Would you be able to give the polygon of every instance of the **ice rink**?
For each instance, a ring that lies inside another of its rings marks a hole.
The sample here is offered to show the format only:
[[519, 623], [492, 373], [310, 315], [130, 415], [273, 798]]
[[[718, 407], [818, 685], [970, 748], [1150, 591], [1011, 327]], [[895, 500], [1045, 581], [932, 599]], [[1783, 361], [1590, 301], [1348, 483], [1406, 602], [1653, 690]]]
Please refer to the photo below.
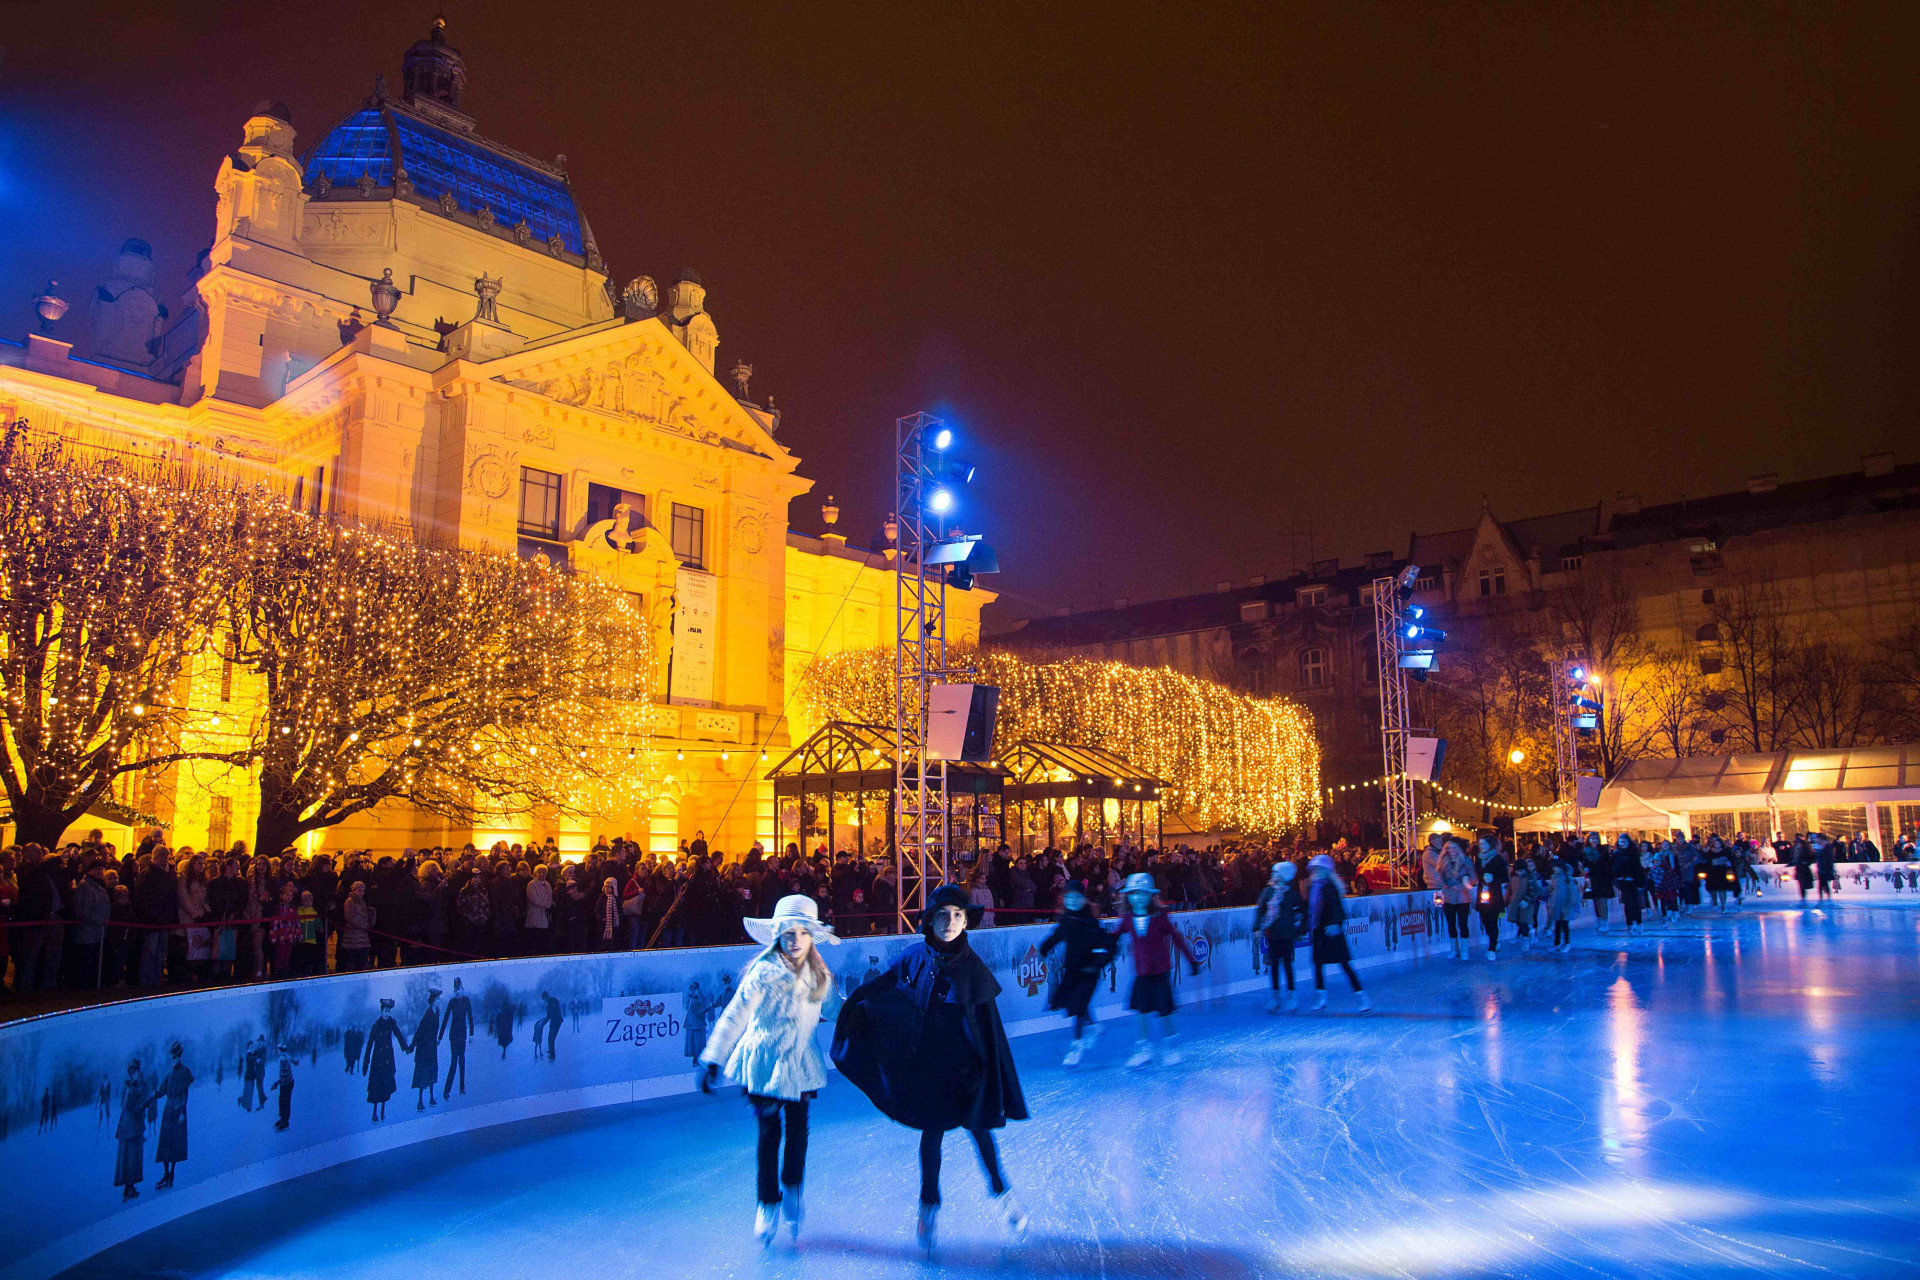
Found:
[[1241, 995], [1184, 1012], [1184, 1065], [1126, 1071], [1132, 1026], [1117, 1022], [1081, 1068], [1063, 1070], [1064, 1030], [1014, 1041], [1034, 1119], [1002, 1132], [1002, 1159], [1033, 1220], [1027, 1240], [1010, 1244], [989, 1206], [965, 1135], [949, 1135], [940, 1246], [930, 1260], [913, 1242], [916, 1136], [880, 1118], [860, 1094], [836, 1076], [814, 1108], [806, 1229], [765, 1252], [751, 1239], [753, 1123], [736, 1089], [499, 1127], [349, 1164], [223, 1204], [136, 1239], [66, 1275], [479, 1280], [555, 1277], [895, 1277], [933, 1274], [1058, 1277], [1479, 1276], [1920, 1275], [1920, 898], [1874, 894], [1819, 913], [1770, 897], [1738, 917], [1701, 917], [1641, 939], [1579, 935], [1574, 952], [1404, 964], [1364, 973], [1378, 1011], [1358, 1015], [1337, 974], [1330, 1012], [1266, 1015], [1264, 996]]

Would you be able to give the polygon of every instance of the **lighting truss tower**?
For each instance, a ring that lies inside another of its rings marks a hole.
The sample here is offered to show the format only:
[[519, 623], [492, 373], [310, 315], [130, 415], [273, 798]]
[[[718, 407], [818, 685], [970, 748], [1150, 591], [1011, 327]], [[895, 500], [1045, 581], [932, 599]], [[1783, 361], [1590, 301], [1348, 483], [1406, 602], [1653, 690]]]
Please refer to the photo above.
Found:
[[1395, 885], [1410, 884], [1415, 852], [1415, 807], [1413, 782], [1407, 772], [1407, 746], [1410, 732], [1406, 670], [1400, 665], [1403, 615], [1397, 576], [1378, 577], [1373, 584], [1376, 654], [1380, 695], [1385, 823], [1389, 860]]
[[1578, 799], [1579, 755], [1575, 698], [1585, 684], [1575, 682], [1572, 676], [1576, 660], [1569, 655], [1563, 655], [1553, 665], [1553, 723], [1556, 769], [1556, 782], [1561, 830], [1579, 834], [1581, 830], [1581, 812]]
[[895, 689], [895, 832], [894, 845], [899, 922], [902, 933], [916, 930], [929, 890], [947, 881], [948, 801], [946, 765], [927, 756], [929, 689], [947, 677], [945, 567], [926, 565], [926, 552], [940, 537], [927, 510], [935, 478], [929, 455], [944, 423], [922, 411], [896, 420], [894, 508], [897, 514]]

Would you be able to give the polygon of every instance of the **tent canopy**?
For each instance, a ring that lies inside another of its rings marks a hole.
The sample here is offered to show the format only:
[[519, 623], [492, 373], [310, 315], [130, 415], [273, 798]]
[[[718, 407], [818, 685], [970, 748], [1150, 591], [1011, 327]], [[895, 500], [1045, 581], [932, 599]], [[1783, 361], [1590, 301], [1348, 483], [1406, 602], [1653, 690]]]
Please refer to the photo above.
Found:
[[[1676, 813], [1655, 806], [1624, 787], [1609, 785], [1603, 789], [1600, 801], [1594, 808], [1581, 811], [1580, 820], [1584, 829], [1604, 831], [1660, 829], [1665, 831], [1682, 827]], [[1515, 820], [1515, 832], [1550, 832], [1562, 829], [1561, 811], [1557, 806], [1538, 811]]]

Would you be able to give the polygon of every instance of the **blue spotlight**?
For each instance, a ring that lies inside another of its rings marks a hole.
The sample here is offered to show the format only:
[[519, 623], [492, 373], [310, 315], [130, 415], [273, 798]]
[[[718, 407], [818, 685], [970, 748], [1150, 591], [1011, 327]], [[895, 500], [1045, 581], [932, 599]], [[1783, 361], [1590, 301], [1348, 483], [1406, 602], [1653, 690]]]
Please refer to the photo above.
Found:
[[935, 450], [945, 450], [952, 442], [952, 433], [950, 429], [942, 428], [935, 435], [933, 443]]
[[943, 488], [933, 491], [929, 497], [928, 502], [929, 509], [938, 514], [943, 514], [949, 511], [954, 505], [953, 493]]

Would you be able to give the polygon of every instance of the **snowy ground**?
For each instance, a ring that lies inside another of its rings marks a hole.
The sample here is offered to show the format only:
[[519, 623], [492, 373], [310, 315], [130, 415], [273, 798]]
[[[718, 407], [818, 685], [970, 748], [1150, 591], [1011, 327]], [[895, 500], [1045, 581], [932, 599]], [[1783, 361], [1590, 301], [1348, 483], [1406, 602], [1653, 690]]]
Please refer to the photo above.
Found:
[[837, 1076], [815, 1106], [806, 1230], [765, 1254], [750, 1239], [753, 1126], [737, 1093], [607, 1109], [472, 1133], [342, 1166], [196, 1214], [104, 1254], [68, 1277], [188, 1276], [434, 1280], [553, 1277], [897, 1277], [935, 1274], [1057, 1277], [1518, 1276], [1920, 1275], [1920, 1105], [1912, 1082], [1920, 1048], [1920, 896], [1848, 898], [1824, 913], [1769, 898], [1740, 917], [1706, 917], [1639, 939], [1582, 935], [1572, 954], [1429, 962], [1366, 975], [1378, 1012], [1357, 1015], [1337, 974], [1331, 1013], [1266, 1015], [1259, 995], [1219, 1001], [1186, 1012], [1183, 1066], [1125, 1071], [1132, 1028], [1118, 1023], [1080, 1069], [1061, 1068], [1064, 1032], [1014, 1042], [1035, 1119], [1003, 1132], [1003, 1160], [1034, 1221], [1025, 1243], [1006, 1242], [963, 1134], [948, 1137], [942, 1243], [930, 1262], [914, 1245], [915, 1136], [886, 1122]]

